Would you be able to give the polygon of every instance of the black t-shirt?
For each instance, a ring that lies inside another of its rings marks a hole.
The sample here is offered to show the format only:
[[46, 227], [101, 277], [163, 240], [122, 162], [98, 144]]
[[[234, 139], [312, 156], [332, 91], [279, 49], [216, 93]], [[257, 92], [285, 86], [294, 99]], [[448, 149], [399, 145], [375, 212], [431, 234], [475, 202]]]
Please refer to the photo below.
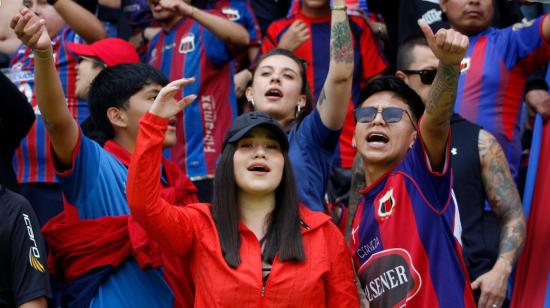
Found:
[[9, 307], [18, 306], [40, 297], [50, 297], [50, 290], [47, 263], [47, 258], [44, 241], [40, 231], [38, 222], [31, 206], [25, 198], [3, 187], [0, 187], [0, 307]]

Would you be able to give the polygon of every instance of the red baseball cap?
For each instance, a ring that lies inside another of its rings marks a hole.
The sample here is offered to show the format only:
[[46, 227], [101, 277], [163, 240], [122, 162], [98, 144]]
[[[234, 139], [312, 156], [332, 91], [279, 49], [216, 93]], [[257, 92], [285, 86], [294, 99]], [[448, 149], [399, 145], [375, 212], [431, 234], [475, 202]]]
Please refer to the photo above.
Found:
[[105, 39], [99, 40], [89, 45], [85, 44], [68, 43], [68, 48], [77, 55], [84, 56], [95, 57], [99, 59], [108, 66], [112, 66], [125, 63], [139, 63], [140, 61], [139, 57], [133, 45], [123, 39], [115, 38], [107, 38]]

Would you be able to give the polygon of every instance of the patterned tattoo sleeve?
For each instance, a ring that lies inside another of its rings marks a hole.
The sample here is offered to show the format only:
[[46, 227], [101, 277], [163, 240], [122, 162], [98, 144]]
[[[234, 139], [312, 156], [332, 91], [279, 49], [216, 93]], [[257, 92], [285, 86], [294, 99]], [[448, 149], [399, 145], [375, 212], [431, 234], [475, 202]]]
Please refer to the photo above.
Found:
[[501, 233], [499, 249], [499, 257], [509, 262], [510, 266], [513, 266], [523, 246], [526, 232], [525, 220], [519, 194], [510, 172], [504, 153], [497, 140], [492, 135], [481, 129], [479, 137], [479, 152], [482, 168], [482, 178], [487, 196], [501, 227]]

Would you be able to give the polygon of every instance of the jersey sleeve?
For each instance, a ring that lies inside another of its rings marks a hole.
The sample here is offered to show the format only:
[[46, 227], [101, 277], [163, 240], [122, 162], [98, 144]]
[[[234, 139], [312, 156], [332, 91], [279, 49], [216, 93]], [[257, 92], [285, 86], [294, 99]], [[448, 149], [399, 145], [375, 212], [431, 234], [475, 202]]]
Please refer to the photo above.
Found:
[[[405, 158], [402, 165], [407, 177], [414, 180], [416, 186], [433, 210], [439, 212], [445, 209], [452, 201], [451, 193], [452, 183], [452, 173], [450, 167], [450, 149], [449, 151], [450, 142], [447, 142], [446, 149], [444, 166], [441, 172], [434, 171], [430, 164], [428, 156], [419, 131], [418, 136]], [[447, 140], [450, 140], [450, 134]]]
[[545, 15], [536, 19], [516, 24], [500, 31], [497, 40], [497, 45], [504, 54], [503, 56], [507, 69], [513, 69], [518, 63], [524, 66], [525, 72], [530, 73], [546, 63], [550, 57], [550, 47], [546, 42], [542, 33], [542, 27]]
[[19, 196], [12, 201], [19, 203], [20, 210], [15, 212], [13, 228], [11, 234], [11, 264], [10, 268], [11, 272], [11, 280], [15, 306], [19, 306], [29, 301], [42, 297], [50, 297], [49, 279], [47, 265], [47, 256], [43, 239], [36, 216], [27, 200]]
[[103, 149], [95, 142], [88, 138], [80, 131], [78, 141], [73, 153], [73, 157], [71, 166], [65, 170], [60, 169], [56, 164], [57, 176], [62, 188], [63, 193], [68, 202], [75, 205], [77, 207], [86, 200], [97, 182], [97, 178], [100, 169], [99, 166], [102, 162]]
[[241, 14], [239, 21], [242, 26], [246, 29], [249, 35], [250, 41], [250, 46], [259, 46], [262, 40], [260, 28], [253, 10], [248, 0], [243, 0], [236, 3], [237, 8]]

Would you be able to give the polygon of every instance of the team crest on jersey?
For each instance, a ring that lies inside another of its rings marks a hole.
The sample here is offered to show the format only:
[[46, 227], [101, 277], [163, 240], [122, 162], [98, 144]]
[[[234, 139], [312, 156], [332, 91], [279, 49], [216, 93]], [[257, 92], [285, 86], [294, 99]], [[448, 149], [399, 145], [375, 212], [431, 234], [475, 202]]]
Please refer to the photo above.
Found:
[[460, 69], [461, 74], [467, 72], [469, 70], [471, 61], [471, 58], [467, 57], [468, 58], [464, 58], [461, 62]]
[[182, 54], [186, 54], [194, 51], [195, 49], [195, 36], [193, 33], [189, 33], [180, 40], [179, 49], [178, 47], [178, 52]]
[[386, 217], [390, 216], [393, 212], [395, 205], [395, 200], [393, 196], [393, 188], [392, 188], [384, 194], [384, 195], [379, 201], [378, 215], [381, 217]]
[[240, 12], [237, 10], [230, 7], [227, 7], [222, 9], [222, 13], [231, 21], [236, 21], [240, 19]]
[[514, 24], [512, 28], [513, 31], [516, 31], [520, 29], [532, 26], [536, 20], [537, 19], [533, 19], [533, 20], [526, 21], [519, 23]]
[[371, 307], [400, 307], [405, 306], [408, 301], [418, 294], [422, 285], [422, 280], [420, 275], [414, 266], [409, 252], [401, 248], [391, 248], [373, 254], [359, 269], [359, 278], [363, 289]]

